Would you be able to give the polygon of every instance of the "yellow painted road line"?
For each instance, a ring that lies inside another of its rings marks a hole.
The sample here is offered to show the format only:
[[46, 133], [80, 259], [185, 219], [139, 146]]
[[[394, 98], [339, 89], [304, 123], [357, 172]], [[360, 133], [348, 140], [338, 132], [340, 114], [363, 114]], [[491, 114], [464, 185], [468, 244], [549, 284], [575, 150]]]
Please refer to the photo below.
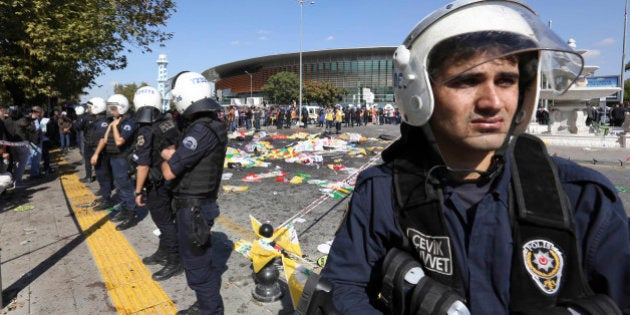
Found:
[[84, 207], [96, 198], [87, 187], [79, 181], [78, 176], [70, 171], [66, 161], [62, 159], [59, 163], [61, 183], [77, 220], [86, 238], [87, 243], [97, 265], [114, 306], [119, 314], [174, 314], [178, 310], [159, 284], [151, 279], [151, 273], [142, 262], [135, 250], [129, 243], [121, 232], [117, 231], [114, 224], [106, 218], [108, 211], [95, 211], [90, 207]]

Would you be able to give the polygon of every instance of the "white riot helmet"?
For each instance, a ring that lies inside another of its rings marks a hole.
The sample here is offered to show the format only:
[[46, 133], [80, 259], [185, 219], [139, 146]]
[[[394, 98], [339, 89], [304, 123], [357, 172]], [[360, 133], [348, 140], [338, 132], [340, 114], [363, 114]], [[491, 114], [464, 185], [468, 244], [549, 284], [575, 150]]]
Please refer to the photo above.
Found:
[[205, 77], [198, 73], [186, 71], [184, 71], [175, 76], [172, 82], [172, 87], [171, 91], [173, 103], [178, 111], [185, 116], [189, 116], [195, 113], [202, 112], [213, 112], [222, 109], [220, 105], [211, 98], [211, 89], [209, 84]]
[[106, 103], [107, 107], [111, 109], [111, 107], [116, 107], [117, 109], [118, 114], [123, 115], [129, 110], [129, 104], [128, 100], [124, 95], [120, 94], [114, 94], [108, 98]]
[[[448, 56], [467, 50], [474, 53], [483, 53], [484, 61], [470, 68], [492, 60], [517, 54], [528, 53], [534, 56], [529, 65], [523, 65], [518, 61], [522, 79], [523, 72], [529, 72], [531, 77], [526, 86], [521, 86], [522, 93], [519, 110], [514, 118], [515, 132], [522, 132], [526, 127], [537, 104], [541, 77], [537, 74], [542, 72], [544, 76], [543, 80], [557, 93], [564, 93], [578, 77], [583, 67], [583, 58], [566, 44], [541, 21], [533, 10], [525, 5], [513, 0], [460, 0], [444, 6], [421, 21], [407, 37], [402, 45], [398, 47], [394, 55], [394, 80], [395, 98], [401, 112], [402, 119], [408, 124], [414, 126], [424, 126], [431, 117], [435, 105], [432, 87], [432, 71], [436, 71], [435, 66], [450, 61]], [[440, 48], [440, 53], [434, 52]]]
[[85, 112], [85, 108], [83, 106], [79, 105], [74, 108], [75, 110], [75, 114], [78, 115], [83, 115]]
[[135, 118], [136, 122], [141, 123], [152, 123], [158, 120], [161, 116], [162, 98], [159, 92], [156, 88], [149, 86], [145, 86], [140, 88], [135, 92], [133, 102], [136, 110], [136, 114]]
[[134, 96], [133, 103], [136, 109], [146, 106], [150, 106], [156, 108], [160, 110], [162, 106], [162, 98], [158, 90], [151, 86], [145, 86], [140, 88], [135, 92]]
[[106, 103], [104, 99], [100, 97], [93, 97], [95, 98], [91, 98], [87, 103], [87, 106], [91, 113], [95, 115], [105, 112], [106, 108]]

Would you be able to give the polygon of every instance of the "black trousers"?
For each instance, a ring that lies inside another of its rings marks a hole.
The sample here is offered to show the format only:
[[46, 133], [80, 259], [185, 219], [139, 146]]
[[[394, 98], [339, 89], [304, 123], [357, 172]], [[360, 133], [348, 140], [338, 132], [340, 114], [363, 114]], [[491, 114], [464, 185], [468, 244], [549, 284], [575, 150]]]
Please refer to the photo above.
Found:
[[146, 205], [153, 221], [160, 231], [159, 242], [159, 248], [164, 250], [169, 253], [176, 254], [179, 252], [178, 247], [177, 234], [177, 230], [175, 221], [175, 217], [171, 209], [171, 203], [172, 193], [167, 185], [163, 184], [151, 187], [148, 191]]

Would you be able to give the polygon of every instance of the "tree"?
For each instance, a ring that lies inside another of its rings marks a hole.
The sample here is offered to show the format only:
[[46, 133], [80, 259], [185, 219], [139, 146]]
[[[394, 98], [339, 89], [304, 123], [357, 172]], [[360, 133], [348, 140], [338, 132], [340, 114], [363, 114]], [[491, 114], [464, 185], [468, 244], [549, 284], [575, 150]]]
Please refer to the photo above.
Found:
[[263, 93], [271, 100], [277, 104], [287, 104], [297, 100], [299, 96], [299, 77], [295, 73], [289, 72], [280, 72], [270, 77], [267, 82], [262, 88]]
[[144, 52], [150, 52], [152, 43], [162, 43], [171, 38], [172, 34], [160, 30], [176, 8], [173, 0], [85, 0], [81, 1], [65, 0], [17, 0], [0, 2], [0, 91], [0, 95], [9, 94], [13, 102], [18, 105], [42, 101], [53, 96], [65, 99], [76, 99], [82, 90], [95, 84], [95, 79], [107, 69], [112, 70], [125, 68], [127, 63], [125, 53], [131, 51], [127, 46], [134, 46]]
[[326, 106], [332, 106], [341, 99], [342, 96], [349, 93], [346, 89], [340, 88], [335, 87], [332, 83], [328, 82], [309, 81], [304, 83], [304, 98], [309, 102], [316, 102], [321, 105]]
[[114, 87], [114, 93], [117, 94], [121, 94], [125, 96], [128, 100], [130, 105], [130, 109], [136, 110], [135, 109], [135, 104], [133, 104], [133, 99], [136, 91], [140, 88], [149, 85], [143, 81], [140, 85], [135, 84], [137, 83], [125, 84], [116, 84]]

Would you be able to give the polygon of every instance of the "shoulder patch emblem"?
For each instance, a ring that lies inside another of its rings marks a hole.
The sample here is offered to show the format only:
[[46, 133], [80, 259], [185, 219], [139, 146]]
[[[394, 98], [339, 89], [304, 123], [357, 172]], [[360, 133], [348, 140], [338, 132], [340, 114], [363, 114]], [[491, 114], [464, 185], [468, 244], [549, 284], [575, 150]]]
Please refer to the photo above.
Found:
[[123, 128], [123, 130], [127, 131], [131, 131], [131, 126], [129, 125], [124, 125]]
[[145, 140], [144, 135], [138, 135], [137, 140], [136, 139], [137, 146], [141, 147], [144, 146], [145, 142]]
[[522, 254], [525, 267], [532, 279], [543, 293], [550, 295], [554, 294], [559, 290], [564, 264], [563, 254], [552, 242], [540, 239], [529, 241], [523, 245]]
[[102, 128], [107, 128], [108, 127], [108, 123], [106, 122], [102, 122], [101, 125]]
[[182, 141], [183, 146], [190, 150], [196, 150], [196, 149], [198, 145], [197, 141], [194, 137], [190, 136], [186, 136]]

